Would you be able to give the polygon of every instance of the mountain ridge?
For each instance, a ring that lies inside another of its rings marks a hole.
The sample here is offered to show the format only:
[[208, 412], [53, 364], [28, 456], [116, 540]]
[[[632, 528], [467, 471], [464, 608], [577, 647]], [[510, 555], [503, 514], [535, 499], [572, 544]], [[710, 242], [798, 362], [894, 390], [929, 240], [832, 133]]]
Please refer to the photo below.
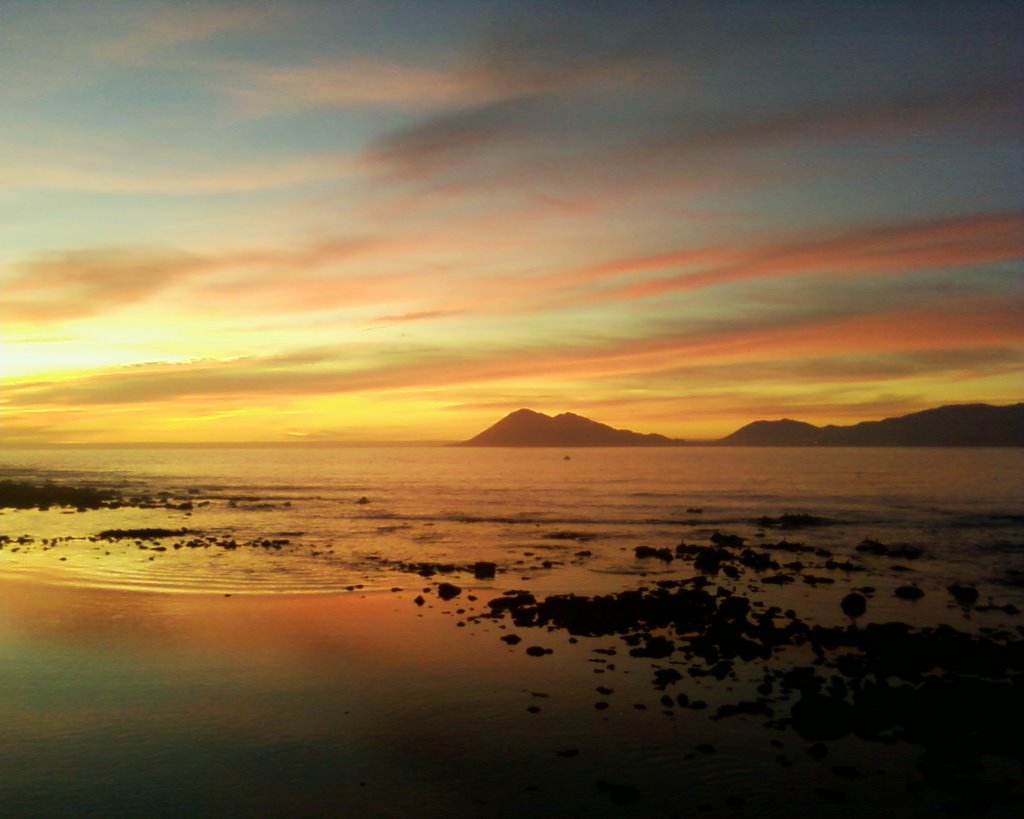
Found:
[[788, 419], [752, 422], [717, 442], [722, 445], [757, 446], [765, 445], [784, 446], [1024, 446], [1024, 403], [1001, 406], [977, 403], [939, 406], [901, 416], [843, 426], [831, 425], [820, 427]]
[[574, 413], [567, 412], [552, 416], [523, 408], [511, 413], [469, 440], [457, 443], [456, 446], [552, 446], [565, 447], [596, 446], [600, 447], [613, 446], [621, 447], [636, 446], [678, 446], [684, 444], [680, 440], [653, 433], [640, 433], [612, 427]]
[[641, 433], [613, 427], [567, 411], [554, 416], [523, 408], [512, 412], [475, 436], [453, 446], [538, 447], [615, 447], [708, 445], [721, 446], [936, 446], [1001, 447], [1024, 446], [1024, 403], [1001, 406], [977, 403], [940, 406], [905, 415], [847, 425], [818, 426], [794, 419], [756, 420], [718, 440], [696, 441], [670, 438], [656, 433]]

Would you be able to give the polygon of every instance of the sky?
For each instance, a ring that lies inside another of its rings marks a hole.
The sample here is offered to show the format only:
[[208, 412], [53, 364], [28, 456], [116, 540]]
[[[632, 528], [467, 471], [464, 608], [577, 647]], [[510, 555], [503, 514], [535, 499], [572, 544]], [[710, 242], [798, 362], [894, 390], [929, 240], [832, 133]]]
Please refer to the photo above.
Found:
[[1024, 7], [1015, 2], [464, 2], [169, 2], [81, 0], [0, 0], [0, 444], [463, 440], [516, 408], [576, 412], [616, 426], [698, 440], [719, 437], [754, 419], [790, 417], [814, 423], [853, 423], [963, 402], [1014, 403], [1024, 397]]

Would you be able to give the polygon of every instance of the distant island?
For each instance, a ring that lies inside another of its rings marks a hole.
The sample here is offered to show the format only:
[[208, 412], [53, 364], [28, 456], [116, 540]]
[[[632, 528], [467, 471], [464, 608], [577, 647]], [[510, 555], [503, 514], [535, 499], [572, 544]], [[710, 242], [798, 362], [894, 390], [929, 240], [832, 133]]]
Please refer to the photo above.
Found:
[[930, 446], [1011, 447], [1024, 446], [1024, 402], [1004, 407], [981, 404], [943, 406], [903, 416], [845, 426], [829, 425], [821, 427], [790, 419], [754, 421], [722, 439], [709, 441], [690, 441], [614, 428], [573, 413], [551, 416], [528, 409], [518, 409], [472, 438], [454, 445], [473, 447], [614, 447], [707, 445], [724, 446]]
[[1001, 407], [984, 404], [950, 405], [926, 410], [903, 416], [876, 421], [867, 421], [848, 426], [829, 425], [822, 427], [788, 419], [752, 422], [717, 442], [722, 445], [749, 446], [1024, 446], [1024, 402]]
[[680, 446], [686, 442], [656, 434], [643, 434], [615, 428], [569, 412], [551, 416], [528, 409], [519, 409], [509, 414], [493, 425], [469, 440], [455, 444], [455, 446], [496, 447], [615, 447], [645, 446]]

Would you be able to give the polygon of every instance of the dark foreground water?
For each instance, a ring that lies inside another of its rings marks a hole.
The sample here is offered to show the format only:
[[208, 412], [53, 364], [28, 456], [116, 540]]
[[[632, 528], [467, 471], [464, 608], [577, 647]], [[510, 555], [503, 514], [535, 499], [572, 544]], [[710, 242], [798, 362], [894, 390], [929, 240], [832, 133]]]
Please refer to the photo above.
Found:
[[[124, 500], [96, 508], [3, 509], [0, 521], [0, 816], [553, 816], [608, 815], [851, 816], [1016, 815], [1021, 786], [1021, 696], [1019, 649], [1024, 564], [1023, 453], [1017, 450], [573, 450], [329, 449], [325, 450], [135, 450], [8, 452], [0, 460], [0, 479], [100, 489]], [[513, 589], [545, 594], [614, 595], [647, 589], [607, 619], [534, 610], [524, 597], [511, 609], [487, 605]], [[896, 649], [917, 659], [894, 666], [889, 644], [864, 643], [870, 627], [891, 622], [913, 626]], [[751, 601], [742, 623], [774, 623], [740, 637], [734, 615], [723, 625], [725, 595]], [[854, 589], [863, 590], [868, 609], [853, 632], [838, 602]], [[773, 645], [765, 656], [736, 656], [738, 638]], [[708, 547], [730, 555], [713, 572], [693, 558]], [[985, 699], [1004, 710], [996, 714], [941, 706]], [[881, 679], [884, 695], [867, 726], [866, 695]], [[947, 589], [951, 583], [978, 590], [978, 600], [964, 606]], [[793, 705], [801, 699], [824, 707], [794, 719]], [[941, 623], [971, 642], [928, 634]], [[900, 718], [889, 689], [900, 689], [908, 717]], [[494, 562], [494, 578], [473, 575], [478, 562]], [[661, 557], [637, 557], [636, 546], [670, 550]], [[443, 581], [460, 590], [447, 602], [438, 594]], [[914, 601], [895, 594], [905, 586], [924, 592]], [[841, 702], [851, 710], [837, 719], [828, 709]], [[165, 529], [162, 537], [125, 530]], [[868, 538], [885, 548], [857, 549]]]

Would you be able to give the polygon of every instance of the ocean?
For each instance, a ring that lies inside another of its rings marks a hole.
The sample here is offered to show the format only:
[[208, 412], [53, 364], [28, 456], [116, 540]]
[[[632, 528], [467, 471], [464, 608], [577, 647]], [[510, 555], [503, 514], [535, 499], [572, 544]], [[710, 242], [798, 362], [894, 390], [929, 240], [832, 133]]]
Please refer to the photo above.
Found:
[[[3, 534], [38, 538], [72, 537], [45, 554], [29, 547], [5, 556], [0, 571], [61, 582], [164, 591], [333, 592], [358, 583], [370, 590], [394, 586], [396, 563], [493, 561], [513, 576], [527, 576], [546, 588], [591, 593], [615, 588], [638, 567], [632, 557], [635, 546], [672, 547], [682, 540], [703, 542], [715, 530], [754, 538], [760, 518], [809, 513], [825, 522], [799, 534], [825, 546], [852, 547], [867, 538], [922, 548], [927, 559], [917, 565], [968, 582], [998, 582], [1007, 569], [1023, 569], [1024, 513], [1020, 499], [1024, 480], [1024, 451], [1017, 449], [672, 448], [668, 449], [472, 449], [436, 447], [364, 448], [15, 450], [0, 454], [0, 479], [51, 481], [149, 495], [176, 507], [187, 502], [192, 508], [91, 510], [79, 514], [7, 510], [0, 519]], [[87, 538], [106, 529], [140, 527], [184, 528], [244, 540], [267, 538], [289, 541], [279, 550], [238, 550], [233, 553], [148, 555], [126, 548], [99, 547]], [[567, 571], [582, 543], [590, 553], [582, 571]], [[523, 552], [532, 551], [560, 564], [547, 571]]]
[[[1022, 794], [1020, 609], [1024, 609], [1024, 451], [1017, 449], [508, 449], [341, 448], [13, 449], [0, 454], [0, 480], [65, 485], [117, 493], [124, 501], [97, 508], [0, 509], [0, 816], [437, 816], [829, 816], [1017, 815]], [[867, 612], [851, 621], [839, 602], [853, 591], [866, 597]], [[727, 568], [699, 568], [693, 557], [712, 544]], [[977, 603], [962, 605], [947, 590], [953, 584], [978, 590]]]

